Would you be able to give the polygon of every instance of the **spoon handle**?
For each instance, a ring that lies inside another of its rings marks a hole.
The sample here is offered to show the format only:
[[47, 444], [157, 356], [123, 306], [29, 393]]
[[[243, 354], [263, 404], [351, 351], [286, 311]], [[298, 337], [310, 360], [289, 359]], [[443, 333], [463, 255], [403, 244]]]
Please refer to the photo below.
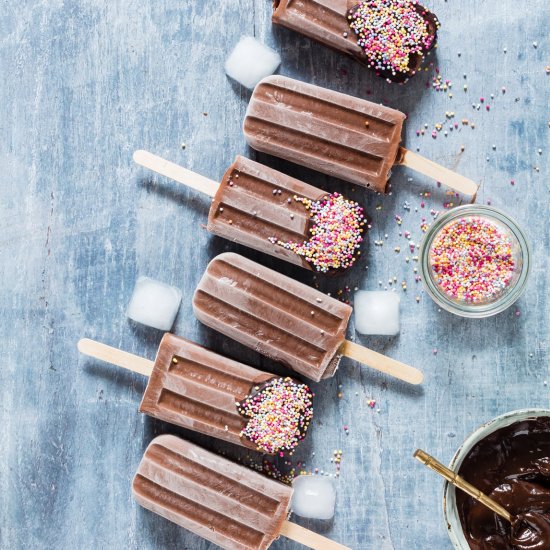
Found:
[[419, 449], [415, 451], [414, 456], [416, 458], [425, 465], [443, 477], [451, 484], [465, 492], [472, 497], [506, 520], [511, 523], [513, 518], [509, 512], [499, 504], [465, 480], [456, 473], [445, 466], [428, 454]]

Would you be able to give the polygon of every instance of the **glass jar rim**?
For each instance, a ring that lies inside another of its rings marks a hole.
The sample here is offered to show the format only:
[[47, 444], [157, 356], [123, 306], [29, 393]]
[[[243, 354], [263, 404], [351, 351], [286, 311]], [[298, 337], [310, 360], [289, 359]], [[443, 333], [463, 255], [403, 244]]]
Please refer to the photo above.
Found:
[[[530, 270], [530, 247], [523, 232], [515, 220], [499, 209], [485, 205], [470, 204], [456, 207], [440, 216], [434, 221], [424, 236], [420, 248], [420, 257], [422, 280], [423, 286], [432, 299], [442, 308], [456, 315], [473, 318], [484, 318], [500, 313], [512, 305], [521, 295], [524, 291]], [[468, 216], [476, 216], [483, 217], [501, 224], [513, 235], [519, 245], [522, 261], [521, 270], [515, 283], [495, 301], [483, 304], [461, 303], [454, 301], [441, 291], [432, 278], [430, 260], [430, 250], [435, 237], [444, 226], [455, 219]]]

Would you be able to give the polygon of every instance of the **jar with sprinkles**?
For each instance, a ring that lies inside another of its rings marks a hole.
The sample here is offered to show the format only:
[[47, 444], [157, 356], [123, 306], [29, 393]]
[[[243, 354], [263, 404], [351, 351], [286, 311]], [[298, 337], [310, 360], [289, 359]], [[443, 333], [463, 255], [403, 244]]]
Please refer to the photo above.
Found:
[[505, 310], [517, 300], [525, 288], [530, 266], [530, 256], [529, 247], [522, 231], [513, 219], [497, 209], [481, 205], [465, 205], [447, 212], [436, 220], [427, 232], [421, 245], [420, 256], [423, 282], [427, 291], [437, 304], [449, 311], [460, 316], [478, 318], [487, 317]]

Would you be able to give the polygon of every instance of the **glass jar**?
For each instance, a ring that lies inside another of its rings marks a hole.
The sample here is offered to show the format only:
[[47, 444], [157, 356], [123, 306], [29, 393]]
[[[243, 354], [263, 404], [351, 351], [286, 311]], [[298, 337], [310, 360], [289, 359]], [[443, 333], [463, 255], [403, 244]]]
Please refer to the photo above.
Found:
[[[460, 316], [474, 318], [482, 318], [491, 316], [503, 311], [512, 305], [520, 296], [525, 288], [530, 268], [530, 250], [524, 234], [515, 221], [500, 210], [487, 206], [474, 204], [461, 206], [444, 213], [436, 219], [426, 233], [420, 247], [420, 258], [422, 281], [427, 292], [438, 305], [448, 311]], [[476, 220], [480, 220], [495, 227], [498, 232], [507, 240], [511, 250], [511, 257], [513, 261], [509, 279], [495, 295], [484, 300], [474, 301], [457, 298], [445, 290], [438, 280], [432, 261], [434, 243], [442, 231], [462, 221], [469, 223]]]

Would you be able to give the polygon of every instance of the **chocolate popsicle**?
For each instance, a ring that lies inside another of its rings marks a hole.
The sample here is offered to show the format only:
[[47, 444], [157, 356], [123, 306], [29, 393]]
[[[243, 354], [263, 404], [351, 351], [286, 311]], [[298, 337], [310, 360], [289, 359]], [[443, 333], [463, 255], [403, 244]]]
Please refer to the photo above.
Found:
[[247, 142], [255, 149], [360, 185], [381, 193], [386, 192], [391, 169], [396, 164], [401, 164], [443, 183], [456, 191], [469, 195], [475, 195], [478, 187], [476, 183], [400, 146], [405, 113], [358, 98], [282, 76], [277, 75], [265, 78], [255, 88], [248, 107], [243, 128]]
[[177, 437], [170, 435], [161, 435], [153, 440], [147, 448], [132, 482], [132, 493], [138, 504], [227, 550], [266, 550], [281, 534], [311, 548], [322, 550], [346, 550], [344, 546], [295, 524], [287, 521], [293, 489], [286, 485]]
[[78, 344], [78, 350], [85, 354], [117, 365], [150, 377], [139, 410], [155, 418], [198, 432], [261, 452], [271, 454], [292, 451], [305, 436], [313, 415], [312, 394], [308, 386], [288, 377], [281, 377], [261, 371], [217, 354], [186, 339], [166, 333], [161, 341], [155, 362], [136, 356], [88, 339], [81, 340]]
[[281, 25], [348, 55], [365, 64], [379, 76], [394, 82], [404, 82], [418, 71], [425, 57], [436, 45], [439, 23], [435, 15], [415, 1], [407, 0], [274, 0], [272, 22]]
[[316, 381], [333, 376], [343, 354], [381, 371], [413, 384], [420, 384], [424, 375], [414, 368], [346, 340], [345, 334], [352, 311], [351, 307], [323, 293], [234, 253], [224, 253], [213, 259], [208, 266], [193, 296], [193, 307], [196, 317], [206, 325]]
[[217, 235], [271, 255], [307, 269], [325, 273], [337, 273], [351, 266], [359, 254], [366, 223], [362, 208], [356, 202], [348, 200], [338, 193], [331, 194], [239, 155], [223, 176], [220, 184], [145, 151], [135, 151], [134, 160], [141, 165], [205, 193], [213, 198], [208, 217], [207, 230]]

